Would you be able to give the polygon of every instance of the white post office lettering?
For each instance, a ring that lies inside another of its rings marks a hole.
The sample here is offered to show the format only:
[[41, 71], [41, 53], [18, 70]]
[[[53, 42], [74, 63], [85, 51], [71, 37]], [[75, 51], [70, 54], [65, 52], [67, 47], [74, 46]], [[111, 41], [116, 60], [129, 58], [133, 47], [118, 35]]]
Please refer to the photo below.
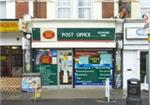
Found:
[[67, 33], [69, 32], [62, 32], [62, 37], [73, 37], [74, 35], [74, 33], [73, 32]]
[[83, 33], [76, 33], [76, 36], [79, 37], [91, 37], [91, 33], [87, 33], [89, 32], [85, 33], [87, 32]]

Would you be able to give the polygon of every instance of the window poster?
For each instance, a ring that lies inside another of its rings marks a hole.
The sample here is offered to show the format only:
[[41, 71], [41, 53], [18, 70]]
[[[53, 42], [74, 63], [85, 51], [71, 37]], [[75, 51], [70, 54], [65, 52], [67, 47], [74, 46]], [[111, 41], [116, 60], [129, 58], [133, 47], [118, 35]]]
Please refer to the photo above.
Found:
[[108, 53], [107, 51], [93, 50], [76, 50], [75, 53], [75, 79], [76, 85], [105, 85], [105, 81], [107, 77], [108, 78], [110, 79], [110, 84], [113, 84], [111, 83], [112, 79], [112, 70], [113, 66], [112, 59], [112, 53]]
[[55, 49], [36, 49], [34, 53], [34, 72], [40, 72], [41, 76], [41, 81], [42, 85], [57, 85], [57, 50]]
[[63, 85], [67, 85], [72, 84], [72, 52], [70, 51], [59, 51], [59, 58], [58, 62], [59, 66], [58, 65], [59, 75], [59, 79], [60, 83], [58, 84]]

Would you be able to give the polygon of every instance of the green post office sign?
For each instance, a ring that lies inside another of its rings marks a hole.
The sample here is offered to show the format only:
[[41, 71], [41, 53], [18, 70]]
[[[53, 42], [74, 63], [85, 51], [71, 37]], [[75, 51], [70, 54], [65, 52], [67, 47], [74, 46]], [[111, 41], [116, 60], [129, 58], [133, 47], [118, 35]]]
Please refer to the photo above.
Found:
[[58, 41], [73, 40], [115, 40], [115, 28], [59, 28], [58, 27], [57, 32]]

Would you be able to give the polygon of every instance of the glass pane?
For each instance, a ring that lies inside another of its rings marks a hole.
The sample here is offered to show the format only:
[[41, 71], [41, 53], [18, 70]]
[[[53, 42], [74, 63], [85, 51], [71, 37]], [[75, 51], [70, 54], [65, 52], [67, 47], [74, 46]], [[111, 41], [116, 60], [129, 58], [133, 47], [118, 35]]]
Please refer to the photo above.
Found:
[[79, 0], [78, 5], [81, 6], [91, 6], [91, 0]]
[[58, 6], [61, 7], [71, 6], [71, 4], [70, 0], [59, 0], [58, 2]]
[[141, 8], [141, 16], [145, 14], [145, 13], [149, 13], [150, 9], [150, 7], [148, 8]]
[[58, 18], [70, 18], [70, 14], [72, 14], [70, 12], [70, 8], [59, 8], [58, 11]]
[[63, 85], [71, 85], [72, 83], [72, 69], [73, 65], [72, 58], [72, 51], [66, 50], [67, 51], [63, 50], [65, 51], [59, 51], [58, 56], [58, 65], [59, 77], [59, 81], [60, 83], [58, 84]]
[[85, 18], [89, 19], [91, 16], [91, 11], [90, 13], [91, 9], [89, 8], [79, 8], [79, 18]]

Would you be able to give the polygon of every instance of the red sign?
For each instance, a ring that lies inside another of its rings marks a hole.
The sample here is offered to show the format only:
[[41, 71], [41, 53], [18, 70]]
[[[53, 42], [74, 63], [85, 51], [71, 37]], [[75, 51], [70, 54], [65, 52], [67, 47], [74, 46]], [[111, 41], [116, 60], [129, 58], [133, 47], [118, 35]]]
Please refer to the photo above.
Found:
[[47, 39], [51, 39], [54, 38], [55, 34], [53, 31], [49, 30], [44, 32], [43, 33], [43, 37]]
[[144, 22], [144, 28], [146, 28], [150, 27], [149, 25], [150, 23], [150, 14], [148, 12], [146, 15], [145, 13], [143, 18]]
[[50, 56], [44, 55], [40, 57], [40, 63], [43, 64], [51, 64], [52, 62], [52, 58]]

